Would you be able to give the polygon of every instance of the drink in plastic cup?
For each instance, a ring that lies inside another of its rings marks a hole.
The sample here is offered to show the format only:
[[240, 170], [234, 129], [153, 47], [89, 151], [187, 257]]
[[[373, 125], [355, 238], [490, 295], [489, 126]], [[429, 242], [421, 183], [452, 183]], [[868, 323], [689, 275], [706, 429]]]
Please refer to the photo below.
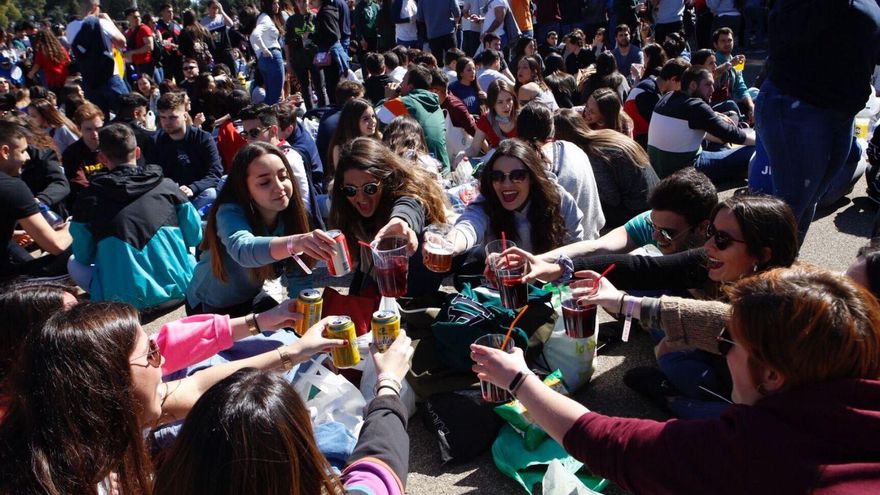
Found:
[[870, 120], [866, 118], [855, 118], [855, 137], [867, 140], [868, 138], [869, 126]]
[[514, 255], [500, 255], [505, 249], [517, 246], [511, 240], [504, 243], [499, 239], [486, 244], [487, 261], [496, 278], [496, 284], [500, 292], [502, 303], [508, 309], [518, 309], [528, 304], [528, 289], [522, 278], [528, 265], [524, 258]]
[[572, 338], [585, 338], [590, 337], [595, 334], [597, 326], [597, 306], [593, 304], [581, 307], [577, 305], [577, 300], [571, 297], [571, 293], [569, 291], [567, 294], [563, 293], [562, 302], [562, 311], [564, 322], [564, 326], [566, 335]]
[[733, 67], [736, 71], [741, 72], [744, 70], [745, 66], [745, 62], [743, 59], [742, 61], [733, 65]]
[[372, 253], [379, 290], [382, 296], [389, 297], [401, 297], [407, 294], [407, 280], [409, 257], [406, 252], [407, 238], [400, 236], [392, 236], [372, 243]]
[[[486, 402], [493, 403], [502, 403], [511, 401], [513, 399], [511, 394], [505, 389], [486, 381], [480, 380], [480, 386], [483, 398]], [[499, 349], [505, 340], [505, 334], [487, 334], [475, 340], [474, 344]], [[503, 350], [511, 354], [514, 347], [513, 339], [509, 339]]]
[[426, 228], [423, 237], [423, 259], [425, 267], [432, 272], [441, 273], [446, 273], [452, 270], [452, 266], [454, 245], [449, 236], [453, 229], [453, 226], [449, 224], [432, 224]]

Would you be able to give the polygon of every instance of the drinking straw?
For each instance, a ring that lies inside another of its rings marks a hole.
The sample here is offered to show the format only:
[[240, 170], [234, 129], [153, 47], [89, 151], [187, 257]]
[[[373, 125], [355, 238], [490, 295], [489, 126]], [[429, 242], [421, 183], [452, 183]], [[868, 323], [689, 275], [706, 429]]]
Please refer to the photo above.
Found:
[[[507, 249], [507, 245], [506, 234], [503, 230], [501, 233], [502, 249], [503, 251]], [[508, 255], [505, 255], [505, 261], [506, 259], [508, 269], [509, 269], [511, 265], [509, 257], [509, 253]]]
[[361, 246], [371, 250], [373, 249], [371, 244], [364, 242], [366, 241], [358, 240], [358, 244], [361, 245]]
[[500, 347], [501, 350], [504, 350], [512, 334], [512, 331], [518, 321], [524, 314], [528, 308], [527, 304], [521, 309], [512, 322]]
[[609, 273], [616, 267], [616, 263], [613, 263], [607, 267], [599, 276], [594, 282], [593, 289], [591, 295], [595, 295], [598, 291], [600, 281]]
[[312, 272], [309, 268], [297, 254], [292, 254], [292, 256], [295, 261], [305, 273], [306, 274], [311, 276]]

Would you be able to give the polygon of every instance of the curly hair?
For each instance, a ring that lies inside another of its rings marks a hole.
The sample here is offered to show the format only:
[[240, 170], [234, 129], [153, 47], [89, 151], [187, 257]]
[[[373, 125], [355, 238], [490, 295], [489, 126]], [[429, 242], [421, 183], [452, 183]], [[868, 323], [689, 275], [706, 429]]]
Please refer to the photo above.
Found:
[[40, 29], [33, 38], [33, 45], [34, 51], [44, 53], [48, 59], [57, 64], [68, 62], [70, 58], [58, 39], [49, 29]]

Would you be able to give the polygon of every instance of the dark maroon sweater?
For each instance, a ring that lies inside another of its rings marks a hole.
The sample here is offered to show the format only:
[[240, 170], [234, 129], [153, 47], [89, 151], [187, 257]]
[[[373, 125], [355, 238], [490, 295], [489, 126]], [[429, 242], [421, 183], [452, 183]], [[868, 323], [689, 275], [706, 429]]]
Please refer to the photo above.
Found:
[[857, 494], [880, 493], [880, 381], [860, 380], [842, 380], [803, 387], [761, 399], [754, 406], [732, 405], [716, 420], [671, 420], [665, 423], [648, 420], [610, 417], [591, 412], [583, 415], [565, 435], [564, 446], [574, 457], [583, 462], [596, 474], [612, 480], [628, 491], [653, 495], [710, 493], [717, 494], [771, 493], [776, 494]]

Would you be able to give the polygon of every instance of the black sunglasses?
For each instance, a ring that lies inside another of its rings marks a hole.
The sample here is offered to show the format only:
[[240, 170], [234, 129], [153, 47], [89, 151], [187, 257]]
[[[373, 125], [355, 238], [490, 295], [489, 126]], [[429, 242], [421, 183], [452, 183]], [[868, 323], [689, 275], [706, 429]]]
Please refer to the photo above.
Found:
[[[147, 366], [151, 366], [157, 368], [161, 367], [161, 360], [162, 358], [161, 351], [158, 345], [152, 338], [148, 340], [149, 345], [149, 349], [147, 353], [136, 357], [133, 361], [136, 361], [145, 356], [146, 356], [147, 360]], [[129, 364], [134, 364], [139, 365], [136, 363], [132, 362]]]
[[726, 232], [718, 230], [714, 225], [710, 223], [707, 229], [706, 236], [707, 240], [712, 237], [716, 246], [719, 250], [726, 250], [733, 242], [744, 243], [746, 242], [743, 240], [734, 238]]
[[501, 171], [493, 170], [490, 175], [492, 182], [497, 183], [503, 183], [508, 177], [511, 183], [520, 183], [524, 181], [528, 178], [528, 171], [525, 169], [516, 169], [507, 174]]
[[718, 349], [721, 356], [726, 356], [732, 348], [733, 346], [738, 344], [732, 340], [731, 336], [727, 328], [723, 326], [722, 330], [716, 338]]
[[680, 232], [676, 232], [672, 230], [663, 228], [658, 228], [654, 223], [649, 214], [645, 219], [647, 225], [652, 229], [658, 233], [665, 243], [671, 243], [678, 238], [692, 229], [687, 229]]
[[249, 137], [255, 139], [264, 131], [269, 127], [258, 127], [252, 129], [249, 131], [242, 131], [239, 133], [241, 137], [246, 139]]
[[366, 196], [372, 196], [376, 194], [379, 190], [380, 183], [378, 182], [364, 184], [359, 187], [350, 185], [346, 185], [341, 188], [341, 191], [348, 197], [355, 197], [358, 191], [362, 190]]

